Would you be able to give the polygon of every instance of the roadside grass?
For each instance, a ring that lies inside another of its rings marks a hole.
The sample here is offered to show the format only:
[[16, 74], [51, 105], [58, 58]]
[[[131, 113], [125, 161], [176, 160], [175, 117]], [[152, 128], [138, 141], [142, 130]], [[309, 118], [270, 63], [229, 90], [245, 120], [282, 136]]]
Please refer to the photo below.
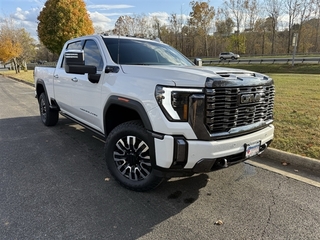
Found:
[[271, 146], [277, 149], [313, 158], [320, 159], [320, 64], [296, 64], [293, 66], [290, 64], [220, 64], [214, 66], [219, 66], [243, 69], [267, 74], [274, 79], [276, 92], [275, 99], [274, 114], [275, 136], [274, 140]]
[[296, 64], [293, 66], [290, 64], [240, 64], [234, 63], [230, 64], [226, 63], [221, 63], [223, 64], [211, 64], [210, 66], [233, 68], [243, 69], [257, 72], [270, 74], [271, 73], [280, 73], [311, 74], [320, 74], [320, 64]]
[[20, 73], [17, 73], [13, 70], [10, 70], [6, 71], [0, 71], [0, 75], [8, 76], [11, 77], [25, 81], [29, 83], [34, 83], [33, 74], [33, 70], [24, 71], [22, 70], [21, 69]]
[[[217, 66], [245, 69], [258, 72], [265, 73], [274, 79], [276, 89], [274, 113], [275, 137], [271, 147], [281, 150], [313, 158], [320, 159], [320, 65], [314, 64], [298, 64], [293, 67], [287, 64], [221, 64]], [[33, 84], [33, 71], [28, 71], [17, 74], [13, 71], [1, 71], [0, 74], [13, 77]]]
[[277, 149], [313, 158], [320, 159], [320, 79], [320, 75], [314, 74], [270, 74], [268, 75], [274, 79], [276, 92], [275, 99], [274, 114], [275, 138], [271, 146]]

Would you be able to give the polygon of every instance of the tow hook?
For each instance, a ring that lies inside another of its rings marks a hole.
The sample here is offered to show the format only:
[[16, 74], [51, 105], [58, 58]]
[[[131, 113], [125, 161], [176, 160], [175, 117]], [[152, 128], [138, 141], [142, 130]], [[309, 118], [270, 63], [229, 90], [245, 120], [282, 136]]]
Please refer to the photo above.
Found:
[[227, 159], [223, 159], [224, 164], [223, 165], [224, 168], [227, 168], [228, 166], [228, 164]]

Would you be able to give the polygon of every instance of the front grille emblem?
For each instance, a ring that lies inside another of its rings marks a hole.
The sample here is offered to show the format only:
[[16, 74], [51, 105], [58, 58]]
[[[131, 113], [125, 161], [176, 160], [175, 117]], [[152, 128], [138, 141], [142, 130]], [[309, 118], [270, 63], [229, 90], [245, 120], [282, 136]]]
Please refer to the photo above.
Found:
[[254, 94], [242, 94], [240, 97], [240, 103], [243, 104], [252, 103], [259, 102], [262, 96], [262, 94], [258, 93]]

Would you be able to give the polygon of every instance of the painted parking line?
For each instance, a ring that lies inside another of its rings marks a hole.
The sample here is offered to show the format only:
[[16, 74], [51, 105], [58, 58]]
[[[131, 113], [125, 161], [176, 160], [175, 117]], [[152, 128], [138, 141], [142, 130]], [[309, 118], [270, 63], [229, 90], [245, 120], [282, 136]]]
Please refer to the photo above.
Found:
[[305, 177], [300, 176], [296, 174], [290, 173], [286, 171], [281, 170], [267, 165], [250, 160], [247, 160], [244, 162], [253, 166], [257, 167], [270, 171], [277, 173], [290, 178], [306, 183], [313, 186], [318, 187], [320, 188], [320, 182], [315, 181], [307, 178]]

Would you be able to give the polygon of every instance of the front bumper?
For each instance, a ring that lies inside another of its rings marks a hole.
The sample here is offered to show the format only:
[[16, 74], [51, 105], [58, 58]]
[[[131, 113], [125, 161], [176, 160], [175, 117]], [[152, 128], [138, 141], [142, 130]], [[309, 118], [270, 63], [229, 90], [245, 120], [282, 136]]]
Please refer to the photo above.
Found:
[[[241, 136], [228, 139], [212, 141], [190, 140], [184, 138], [185, 144], [181, 145], [179, 150], [175, 136], [165, 135], [163, 139], [159, 139], [155, 138], [155, 149], [156, 163], [157, 167], [163, 170], [171, 170], [191, 172], [195, 173], [198, 172], [206, 172], [214, 170], [215, 166], [220, 165], [225, 167], [241, 161], [245, 160], [245, 146], [251, 143], [261, 141], [261, 151], [263, 151], [272, 140], [274, 137], [274, 125], [269, 125], [269, 126], [256, 132]], [[176, 164], [177, 160], [177, 156], [181, 156], [185, 159], [183, 164]], [[186, 149], [185, 155], [181, 149]]]

